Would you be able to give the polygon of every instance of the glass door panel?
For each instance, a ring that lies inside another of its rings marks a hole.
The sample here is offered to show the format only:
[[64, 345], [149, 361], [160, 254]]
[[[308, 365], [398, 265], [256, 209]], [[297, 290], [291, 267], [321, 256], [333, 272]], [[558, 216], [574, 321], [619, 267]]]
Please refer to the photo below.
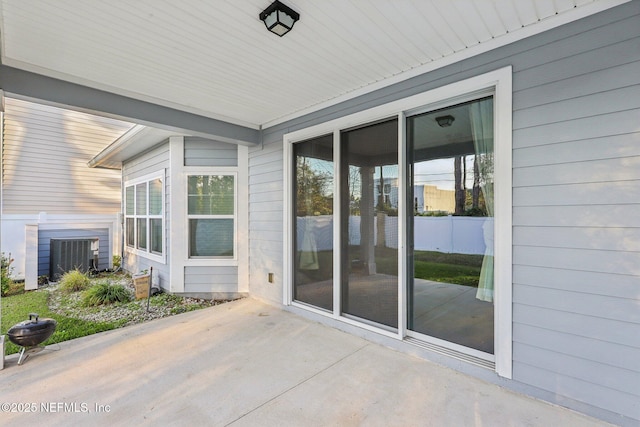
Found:
[[398, 327], [398, 216], [398, 124], [396, 119], [341, 133], [341, 181], [340, 185], [341, 215], [341, 271], [342, 313], [375, 323], [394, 328]]
[[493, 99], [490, 97], [407, 118], [408, 141], [410, 165], [410, 201], [414, 211], [409, 213], [409, 238], [408, 329], [420, 333], [488, 353], [494, 354], [493, 252]]
[[294, 202], [295, 206], [294, 231], [294, 299], [329, 311], [333, 310], [333, 196], [334, 175], [333, 156], [333, 135], [329, 135], [296, 144], [294, 144]]

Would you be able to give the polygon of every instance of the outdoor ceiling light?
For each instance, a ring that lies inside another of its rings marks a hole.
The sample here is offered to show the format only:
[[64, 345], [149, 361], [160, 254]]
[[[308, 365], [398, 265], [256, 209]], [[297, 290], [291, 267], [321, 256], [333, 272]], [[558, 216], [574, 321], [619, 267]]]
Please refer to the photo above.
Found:
[[289, 7], [276, 0], [262, 12], [260, 13], [259, 18], [264, 22], [267, 29], [281, 37], [290, 31], [297, 20], [299, 20], [300, 15]]
[[447, 127], [451, 126], [455, 119], [453, 116], [449, 115], [445, 115], [445, 116], [436, 117], [435, 119], [440, 127]]

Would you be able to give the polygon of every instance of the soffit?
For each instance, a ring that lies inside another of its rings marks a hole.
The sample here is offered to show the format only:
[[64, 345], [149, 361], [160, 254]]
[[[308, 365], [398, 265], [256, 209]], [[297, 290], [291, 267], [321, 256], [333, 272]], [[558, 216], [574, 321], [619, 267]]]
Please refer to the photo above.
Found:
[[0, 0], [3, 64], [205, 116], [253, 127], [266, 127], [412, 76], [620, 4], [625, 0], [396, 0], [347, 1], [343, 0], [285, 0], [287, 4], [302, 15], [291, 33], [281, 38], [267, 32], [257, 15], [269, 4], [270, 0], [184, 0], [180, 1], [158, 0], [61, 0], [53, 2], [26, 2], [22, 0]]
[[139, 125], [135, 125], [125, 132], [117, 139], [108, 145], [88, 162], [88, 167], [93, 167], [111, 169], [121, 169], [123, 162], [153, 148], [163, 141], [167, 140], [176, 134], [172, 132], [160, 129]]

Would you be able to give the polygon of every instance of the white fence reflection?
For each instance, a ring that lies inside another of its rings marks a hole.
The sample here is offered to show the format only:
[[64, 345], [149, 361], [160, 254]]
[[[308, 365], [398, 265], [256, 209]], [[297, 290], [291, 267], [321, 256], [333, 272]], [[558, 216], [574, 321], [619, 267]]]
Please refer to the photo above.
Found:
[[[415, 250], [436, 251], [446, 253], [477, 254], [484, 254], [486, 248], [483, 228], [493, 230], [493, 218], [481, 217], [448, 216], [444, 217], [414, 217]], [[302, 248], [304, 239], [306, 234], [307, 239], [304, 245], [312, 244], [317, 251], [333, 249], [333, 228], [334, 218], [330, 216], [297, 217], [297, 247]], [[375, 244], [378, 245], [378, 225], [384, 226], [385, 246], [398, 249], [398, 217], [386, 217], [374, 221], [374, 228]], [[360, 216], [351, 216], [349, 220], [349, 241], [351, 245], [360, 245]], [[313, 248], [304, 248], [308, 250]]]

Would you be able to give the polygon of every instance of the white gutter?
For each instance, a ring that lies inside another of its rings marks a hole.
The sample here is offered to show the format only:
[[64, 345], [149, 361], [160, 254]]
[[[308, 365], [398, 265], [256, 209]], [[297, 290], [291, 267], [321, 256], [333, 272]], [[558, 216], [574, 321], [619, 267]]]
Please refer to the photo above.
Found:
[[134, 125], [134, 126], [108, 146], [90, 160], [87, 165], [92, 168], [121, 169], [122, 162], [141, 153], [150, 148], [167, 139], [171, 136], [175, 136], [176, 133], [161, 129], [149, 127], [142, 125]]

